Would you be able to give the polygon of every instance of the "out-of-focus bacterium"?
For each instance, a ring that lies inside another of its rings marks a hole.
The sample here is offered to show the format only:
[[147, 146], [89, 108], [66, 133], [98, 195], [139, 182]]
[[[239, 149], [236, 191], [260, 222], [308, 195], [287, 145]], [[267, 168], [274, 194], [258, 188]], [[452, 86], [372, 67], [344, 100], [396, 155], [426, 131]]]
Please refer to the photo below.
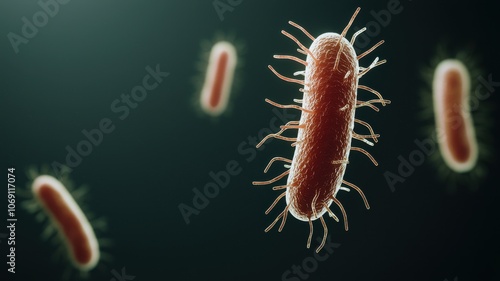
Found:
[[436, 128], [438, 135], [439, 148], [444, 161], [450, 169], [458, 173], [467, 172], [474, 168], [478, 159], [478, 145], [476, 140], [475, 131], [469, 107], [470, 85], [470, 76], [468, 70], [461, 61], [453, 59], [448, 59], [439, 63], [434, 73], [433, 84], [433, 100]]
[[226, 41], [220, 41], [213, 46], [210, 53], [209, 62], [206, 71], [204, 84], [200, 98], [200, 102], [203, 110], [208, 114], [215, 116], [220, 115], [226, 109], [232, 86], [234, 73], [237, 62], [236, 50], [232, 44]]
[[35, 179], [32, 185], [32, 191], [36, 200], [37, 200], [58, 230], [60, 235], [64, 238], [73, 265], [81, 271], [88, 271], [94, 268], [99, 260], [100, 254], [98, 242], [93, 229], [88, 220], [74, 199], [60, 181], [51, 176], [45, 175], [41, 175]]

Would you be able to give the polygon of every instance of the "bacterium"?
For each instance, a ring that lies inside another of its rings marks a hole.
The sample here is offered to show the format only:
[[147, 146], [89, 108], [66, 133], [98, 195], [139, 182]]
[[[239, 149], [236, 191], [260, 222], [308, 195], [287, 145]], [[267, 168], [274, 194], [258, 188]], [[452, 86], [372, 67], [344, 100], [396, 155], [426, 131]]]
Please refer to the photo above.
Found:
[[[33, 167], [28, 169], [27, 173], [30, 180], [29, 189], [21, 193], [24, 197], [31, 198], [22, 202], [22, 207], [34, 215], [35, 219], [40, 222], [46, 222], [45, 227], [41, 234], [43, 240], [54, 243], [56, 249], [53, 253], [52, 260], [65, 262], [67, 266], [63, 267], [62, 280], [73, 280], [77, 277], [88, 278], [96, 271], [102, 272], [105, 268], [104, 261], [109, 261], [113, 258], [103, 251], [102, 247], [109, 246], [111, 241], [101, 238], [96, 238], [95, 230], [100, 232], [106, 228], [106, 221], [101, 218], [95, 218], [93, 214], [85, 211], [84, 204], [88, 188], [84, 187], [75, 188], [68, 176], [69, 168], [62, 166], [57, 179], [52, 175], [49, 166], [42, 166], [40, 171]], [[78, 274], [75, 278], [74, 273]]]
[[[324, 230], [323, 240], [315, 252], [320, 251], [324, 245], [328, 234], [328, 229], [322, 216], [327, 212], [338, 222], [338, 218], [329, 207], [333, 202], [339, 207], [343, 215], [345, 229], [348, 230], [347, 215], [337, 196], [339, 190], [349, 191], [351, 187], [359, 193], [364, 201], [366, 208], [369, 209], [368, 201], [359, 187], [343, 179], [351, 150], [365, 154], [374, 164], [378, 165], [374, 158], [365, 150], [360, 147], [351, 146], [351, 139], [360, 141], [371, 146], [378, 141], [379, 134], [375, 134], [370, 124], [355, 118], [355, 108], [368, 107], [376, 111], [380, 110], [374, 104], [384, 105], [391, 103], [369, 86], [358, 85], [358, 80], [372, 69], [386, 62], [377, 58], [367, 67], [360, 67], [358, 61], [370, 53], [385, 41], [381, 41], [362, 54], [356, 55], [353, 45], [357, 36], [367, 29], [364, 28], [355, 33], [349, 42], [345, 37], [348, 30], [361, 8], [358, 8], [341, 34], [333, 33], [325, 33], [315, 38], [302, 27], [290, 20], [289, 24], [301, 31], [314, 42], [308, 49], [292, 35], [285, 31], [280, 32], [299, 46], [298, 52], [307, 56], [305, 60], [290, 55], [275, 55], [274, 58], [292, 60], [305, 66], [305, 70], [296, 72], [294, 76], [304, 76], [303, 80], [289, 78], [282, 75], [269, 66], [270, 70], [282, 80], [302, 85], [303, 99], [293, 101], [299, 105], [281, 105], [266, 98], [266, 102], [280, 108], [293, 108], [301, 111], [300, 121], [292, 121], [284, 124], [279, 132], [267, 136], [256, 146], [258, 147], [270, 138], [274, 138], [292, 142], [295, 152], [292, 160], [281, 157], [273, 157], [263, 172], [267, 172], [271, 165], [277, 161], [284, 162], [287, 170], [271, 180], [254, 182], [254, 186], [271, 184], [288, 175], [287, 184], [273, 187], [273, 190], [284, 190], [266, 211], [267, 215], [282, 198], [286, 196], [286, 207], [265, 231], [269, 231], [282, 217], [279, 232], [283, 229], [289, 211], [298, 220], [309, 222], [310, 230], [306, 248], [310, 247], [313, 231], [313, 221], [319, 218]], [[357, 89], [365, 90], [375, 95], [376, 99], [362, 101], [357, 98]], [[369, 129], [370, 134], [359, 134], [353, 131], [355, 122]], [[297, 138], [283, 136], [282, 133], [290, 129], [298, 129]]]
[[220, 41], [213, 46], [210, 55], [204, 83], [200, 98], [200, 102], [203, 110], [207, 113], [214, 116], [220, 115], [226, 109], [233, 81], [234, 72], [237, 62], [236, 50], [232, 44], [226, 41]]
[[470, 75], [463, 63], [458, 60], [448, 59], [439, 63], [434, 73], [433, 86], [433, 100], [436, 128], [438, 136], [439, 149], [445, 162], [449, 168], [458, 173], [467, 172], [475, 167], [478, 157], [478, 148], [472, 119], [469, 107], [470, 85]]
[[37, 200], [65, 240], [73, 265], [81, 271], [88, 271], [94, 268], [98, 262], [100, 254], [99, 247], [94, 231], [86, 217], [73, 198], [61, 182], [51, 176], [43, 175], [36, 178], [32, 185], [32, 192]]
[[460, 49], [454, 53], [445, 46], [441, 45], [437, 50], [429, 65], [422, 68], [422, 77], [426, 85], [421, 89], [421, 111], [420, 115], [425, 124], [422, 128], [426, 138], [421, 142], [425, 145], [421, 148], [429, 156], [435, 172], [449, 192], [454, 192], [458, 186], [466, 186], [473, 190], [477, 190], [488, 172], [489, 162], [493, 162], [494, 148], [491, 133], [494, 127], [494, 119], [491, 118], [493, 109], [488, 100], [494, 90], [481, 69], [477, 53], [473, 50]]

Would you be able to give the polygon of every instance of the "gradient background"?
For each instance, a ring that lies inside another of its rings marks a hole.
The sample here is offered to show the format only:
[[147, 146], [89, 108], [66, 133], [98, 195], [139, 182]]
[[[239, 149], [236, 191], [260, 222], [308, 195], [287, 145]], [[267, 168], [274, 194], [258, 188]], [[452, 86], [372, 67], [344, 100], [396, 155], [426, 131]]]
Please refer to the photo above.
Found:
[[[250, 162], [236, 150], [238, 146], [267, 126], [273, 116], [272, 107], [263, 101], [267, 97], [283, 104], [300, 97], [297, 86], [280, 81], [266, 67], [271, 63], [280, 72], [288, 75], [300, 69], [300, 65], [272, 59], [272, 54], [294, 54], [295, 44], [280, 34], [281, 28], [289, 31], [308, 45], [308, 39], [286, 22], [293, 19], [315, 36], [325, 32], [341, 32], [357, 6], [363, 7], [353, 26], [360, 28], [374, 19], [370, 12], [386, 9], [388, 1], [244, 1], [220, 20], [211, 1], [70, 1], [26, 44], [15, 54], [6, 35], [10, 32], [21, 33], [22, 17], [31, 18], [40, 8], [35, 1], [7, 1], [0, 2], [0, 91], [1, 149], [2, 169], [15, 166], [19, 189], [29, 183], [24, 171], [30, 166], [65, 161], [67, 144], [74, 148], [84, 138], [81, 131], [97, 128], [99, 120], [110, 117], [116, 127], [70, 175], [74, 182], [90, 186], [88, 206], [94, 214], [107, 218], [108, 228], [100, 237], [112, 239], [114, 245], [102, 249], [114, 258], [91, 273], [91, 280], [112, 280], [111, 270], [123, 268], [137, 280], [282, 280], [283, 273], [312, 255], [314, 249], [305, 249], [309, 225], [290, 216], [282, 234], [275, 228], [267, 234], [263, 231], [285, 205], [282, 201], [268, 217], [263, 212], [279, 193], [267, 187], [253, 187], [250, 181], [266, 179], [279, 172], [277, 166], [266, 176], [261, 171], [273, 156], [292, 157], [293, 149], [280, 141], [271, 142]], [[425, 138], [421, 128], [428, 124], [419, 119], [421, 91], [425, 86], [420, 70], [429, 64], [440, 44], [445, 41], [452, 49], [474, 52], [484, 73], [500, 81], [496, 21], [499, 13], [484, 0], [468, 1], [464, 3], [401, 0], [402, 10], [371, 40], [370, 46], [383, 38], [387, 42], [360, 63], [366, 67], [377, 55], [389, 61], [362, 78], [362, 83], [379, 91], [393, 103], [376, 113], [367, 108], [357, 111], [356, 116], [369, 122], [382, 137], [376, 146], [368, 149], [381, 165], [375, 167], [360, 153], [352, 153], [345, 179], [362, 187], [373, 209], [367, 211], [357, 193], [342, 193], [338, 196], [348, 211], [350, 230], [345, 232], [342, 225], [327, 219], [332, 241], [342, 245], [309, 276], [307, 280], [454, 280], [500, 280], [500, 255], [498, 213], [498, 166], [495, 154], [487, 165], [488, 174], [476, 190], [462, 183], [451, 193], [428, 159], [392, 193], [382, 174], [387, 170], [395, 172], [399, 163], [398, 155], [408, 156], [416, 147], [413, 140]], [[194, 82], [203, 53], [202, 41], [211, 42], [217, 33], [233, 35], [245, 50], [237, 76], [239, 86], [231, 98], [229, 112], [218, 118], [205, 117], [194, 102], [202, 86]], [[39, 237], [44, 227], [20, 207], [22, 199], [18, 197], [16, 239], [16, 275], [6, 275], [6, 240], [0, 243], [2, 266], [1, 280], [59, 280], [65, 266], [50, 260], [55, 248]], [[202, 189], [211, 179], [208, 172], [223, 170], [230, 159], [237, 161], [243, 170], [186, 226], [178, 208], [179, 203], [191, 204], [194, 188]], [[109, 109], [112, 102], [141, 82], [147, 65], [157, 65], [171, 74], [123, 121]], [[481, 105], [497, 106], [499, 99], [495, 93]], [[315, 237], [323, 235], [321, 223], [315, 222]], [[1, 199], [0, 207], [7, 209], [6, 201]]]

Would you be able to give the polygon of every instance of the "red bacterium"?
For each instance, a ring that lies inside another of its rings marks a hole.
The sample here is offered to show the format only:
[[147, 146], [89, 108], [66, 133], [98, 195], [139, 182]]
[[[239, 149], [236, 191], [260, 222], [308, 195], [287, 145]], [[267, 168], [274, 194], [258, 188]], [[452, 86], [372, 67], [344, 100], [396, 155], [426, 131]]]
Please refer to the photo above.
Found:
[[232, 44], [226, 41], [220, 41], [213, 46], [211, 51], [204, 84], [200, 98], [202, 109], [207, 113], [214, 116], [220, 115], [226, 109], [233, 81], [234, 72], [237, 62], [236, 50]]
[[467, 172], [474, 168], [478, 159], [478, 147], [476, 139], [475, 132], [469, 107], [470, 83], [470, 76], [467, 69], [461, 61], [453, 59], [448, 59], [439, 63], [435, 71], [433, 81], [433, 99], [436, 127], [438, 138], [439, 147], [443, 158], [449, 168], [458, 173]]
[[[338, 222], [338, 218], [329, 207], [334, 202], [342, 212], [346, 231], [348, 230], [347, 215], [337, 196], [339, 190], [350, 191], [349, 187], [359, 192], [368, 210], [368, 201], [359, 187], [343, 179], [350, 151], [357, 151], [366, 155], [374, 164], [378, 165], [374, 158], [366, 151], [360, 147], [351, 146], [351, 139], [358, 140], [372, 146], [379, 136], [368, 123], [355, 118], [355, 109], [367, 106], [378, 112], [377, 104], [385, 105], [390, 103], [376, 91], [364, 85], [358, 85], [358, 80], [372, 69], [386, 62], [377, 58], [367, 67], [360, 67], [358, 61], [370, 53], [385, 41], [381, 41], [362, 54], [356, 55], [353, 45], [357, 36], [367, 29], [364, 28], [355, 33], [349, 41], [344, 37], [360, 9], [358, 8], [341, 34], [333, 33], [325, 33], [315, 38], [302, 27], [290, 20], [289, 24], [301, 31], [314, 42], [308, 49], [297, 39], [286, 31], [280, 32], [299, 46], [298, 52], [307, 56], [305, 60], [290, 55], [275, 55], [274, 58], [292, 60], [305, 66], [305, 70], [294, 73], [295, 77], [302, 74], [303, 80], [289, 78], [282, 75], [269, 66], [270, 70], [282, 80], [302, 85], [303, 99], [293, 101], [300, 104], [282, 105], [267, 99], [265, 101], [279, 108], [293, 108], [301, 111], [300, 121], [292, 121], [282, 126], [279, 132], [266, 136], [257, 146], [261, 145], [270, 137], [292, 142], [292, 146], [296, 147], [292, 160], [281, 157], [273, 157], [264, 171], [265, 173], [275, 161], [285, 162], [286, 171], [269, 181], [252, 182], [255, 186], [271, 184], [288, 175], [287, 184], [273, 187], [273, 190], [284, 190], [266, 211], [267, 215], [282, 198], [286, 196], [286, 207], [265, 231], [269, 231], [282, 217], [279, 232], [283, 229], [289, 212], [299, 220], [308, 222], [310, 230], [307, 245], [309, 249], [313, 232], [313, 221], [319, 218], [324, 229], [323, 239], [316, 252], [320, 251], [325, 243], [328, 231], [323, 215], [327, 212]], [[357, 88], [373, 93], [377, 98], [364, 101], [357, 99]], [[355, 122], [369, 129], [369, 134], [359, 134], [354, 132]], [[297, 138], [283, 136], [282, 133], [290, 129], [298, 129]]]
[[99, 260], [100, 255], [99, 246], [94, 231], [86, 217], [74, 199], [60, 181], [51, 176], [45, 175], [41, 175], [36, 178], [32, 185], [32, 191], [36, 199], [43, 208], [65, 241], [72, 261], [75, 267], [82, 271], [88, 271], [94, 268]]

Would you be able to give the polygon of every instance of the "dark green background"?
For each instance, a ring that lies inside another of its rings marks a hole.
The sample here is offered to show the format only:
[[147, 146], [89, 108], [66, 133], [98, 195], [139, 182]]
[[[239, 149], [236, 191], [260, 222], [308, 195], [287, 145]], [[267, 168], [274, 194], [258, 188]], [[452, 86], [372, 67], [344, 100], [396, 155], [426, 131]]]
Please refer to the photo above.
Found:
[[[73, 147], [84, 138], [80, 131], [94, 129], [102, 118], [110, 118], [116, 127], [70, 175], [76, 183], [90, 185], [88, 205], [92, 212], [108, 219], [108, 229], [100, 237], [112, 239], [114, 245], [102, 249], [114, 259], [102, 263], [103, 267], [92, 272], [91, 280], [112, 280], [111, 270], [123, 268], [137, 280], [281, 280], [284, 272], [313, 254], [313, 249], [305, 249], [309, 226], [290, 217], [282, 233], [263, 231], [285, 205], [282, 201], [268, 217], [263, 213], [278, 193], [267, 187], [253, 187], [250, 181], [265, 179], [280, 171], [277, 167], [267, 176], [261, 172], [272, 156], [292, 157], [293, 149], [279, 141], [272, 142], [249, 163], [237, 150], [238, 145], [269, 125], [273, 108], [263, 101], [267, 97], [283, 104], [301, 96], [296, 86], [280, 81], [266, 68], [269, 63], [287, 76], [300, 69], [300, 65], [274, 60], [272, 54], [292, 54], [297, 46], [279, 33], [284, 28], [308, 44], [308, 39], [288, 24], [288, 19], [297, 22], [314, 35], [342, 31], [357, 6], [362, 9], [353, 26], [359, 28], [374, 19], [370, 12], [386, 9], [388, 1], [244, 1], [220, 21], [211, 1], [70, 1], [15, 55], [7, 37], [8, 32], [20, 33], [24, 16], [30, 19], [40, 8], [35, 1], [4, 0], [0, 4], [0, 104], [2, 169], [15, 166], [18, 186], [24, 187], [28, 181], [24, 173], [29, 166], [64, 161], [67, 145]], [[342, 244], [307, 280], [450, 280], [498, 280], [500, 273], [498, 210], [498, 166], [496, 157], [487, 165], [489, 172], [476, 191], [462, 184], [451, 193], [428, 160], [392, 193], [383, 176], [386, 170], [396, 172], [399, 154], [405, 157], [415, 148], [413, 140], [424, 137], [421, 128], [427, 124], [419, 119], [420, 90], [425, 87], [419, 71], [430, 62], [440, 44], [446, 41], [452, 52], [463, 50], [473, 52], [480, 58], [481, 70], [499, 81], [497, 11], [485, 1], [415, 1], [401, 0], [403, 11], [394, 17], [369, 44], [385, 39], [386, 43], [360, 63], [366, 67], [377, 55], [389, 61], [362, 78], [362, 83], [380, 91], [392, 104], [376, 113], [365, 107], [355, 115], [369, 122], [382, 136], [376, 146], [368, 149], [381, 164], [376, 168], [361, 154], [353, 152], [345, 178], [363, 188], [373, 209], [365, 210], [360, 197], [354, 192], [338, 195], [349, 214], [350, 230], [346, 233], [341, 225], [327, 219], [333, 242]], [[217, 33], [233, 35], [245, 50], [237, 76], [239, 86], [231, 98], [229, 111], [218, 119], [203, 115], [194, 102], [202, 85], [194, 83], [203, 50], [200, 43], [215, 39]], [[2, 280], [58, 280], [65, 266], [50, 260], [54, 247], [40, 238], [43, 226], [21, 208], [18, 197], [16, 240], [16, 276], [6, 275]], [[209, 172], [222, 170], [230, 159], [237, 161], [242, 169], [209, 205], [186, 225], [178, 209], [180, 203], [192, 204], [193, 188], [201, 189], [210, 181]], [[111, 102], [141, 83], [146, 65], [156, 66], [172, 74], [122, 121], [110, 109]], [[7, 244], [4, 239], [0, 244], [3, 276], [7, 269], [4, 262]], [[496, 105], [499, 99], [496, 91], [485, 103]], [[315, 236], [323, 235], [321, 225], [315, 222]]]

